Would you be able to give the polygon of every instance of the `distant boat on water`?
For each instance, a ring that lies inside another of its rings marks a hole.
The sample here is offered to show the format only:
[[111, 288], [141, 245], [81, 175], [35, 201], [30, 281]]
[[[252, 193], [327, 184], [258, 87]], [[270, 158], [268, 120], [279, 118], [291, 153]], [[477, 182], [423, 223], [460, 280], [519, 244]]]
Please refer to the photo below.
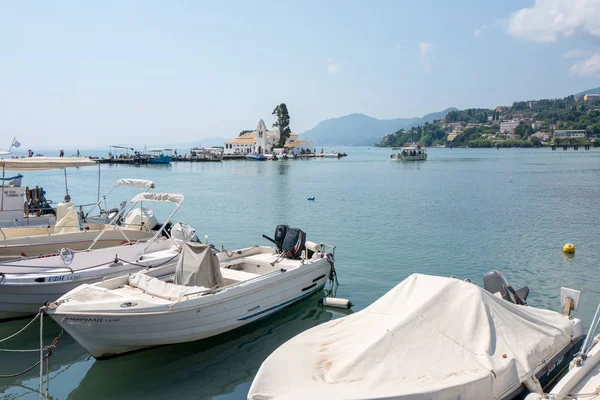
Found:
[[147, 154], [149, 164], [167, 164], [171, 163], [173, 158], [171, 154], [173, 149], [146, 149]]

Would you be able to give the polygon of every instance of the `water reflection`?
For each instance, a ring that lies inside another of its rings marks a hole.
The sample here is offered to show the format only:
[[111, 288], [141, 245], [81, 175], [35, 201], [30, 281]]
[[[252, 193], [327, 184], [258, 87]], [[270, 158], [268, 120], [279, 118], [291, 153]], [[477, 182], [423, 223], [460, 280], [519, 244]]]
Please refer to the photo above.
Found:
[[[279, 314], [244, 328], [202, 341], [158, 348], [128, 355], [110, 360], [96, 361], [74, 391], [70, 394], [69, 399], [87, 399], [92, 392], [96, 397], [113, 399], [137, 397], [147, 399], [175, 398], [180, 399], [210, 399], [217, 395], [233, 393], [240, 384], [249, 386], [260, 365], [268, 355], [284, 342], [301, 332], [331, 319], [333, 314], [319, 306], [314, 305], [321, 294], [317, 294]], [[244, 399], [247, 388], [242, 391]]]

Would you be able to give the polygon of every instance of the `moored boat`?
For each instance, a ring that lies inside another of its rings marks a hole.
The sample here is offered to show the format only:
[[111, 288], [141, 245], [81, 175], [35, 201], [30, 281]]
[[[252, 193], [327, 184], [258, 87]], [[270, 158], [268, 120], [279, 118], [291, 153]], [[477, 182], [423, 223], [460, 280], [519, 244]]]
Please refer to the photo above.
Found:
[[129, 203], [130, 207], [125, 208], [115, 215], [115, 220], [141, 202], [167, 202], [175, 204], [175, 209], [155, 233], [151, 240], [144, 242], [129, 243], [125, 245], [94, 250], [94, 246], [108, 230], [108, 226], [96, 236], [86, 251], [77, 252], [67, 248], [60, 249], [57, 254], [41, 258], [28, 258], [17, 261], [0, 263], [0, 319], [14, 318], [37, 313], [39, 309], [45, 302], [54, 300], [81, 284], [90, 283], [171, 263], [175, 264], [180, 251], [180, 245], [174, 240], [163, 237], [162, 233], [183, 202], [183, 195], [162, 193], [140, 193], [131, 199]]
[[530, 392], [540, 392], [561, 370], [585, 336], [581, 321], [556, 312], [525, 306], [528, 289], [513, 290], [499, 272], [495, 271], [484, 276], [485, 289], [472, 283], [456, 279], [413, 274], [367, 308], [348, 316], [325, 323], [302, 333], [282, 345], [263, 362], [249, 390], [248, 400], [325, 398], [348, 399], [520, 399]]
[[395, 160], [402, 161], [423, 161], [427, 160], [427, 149], [418, 144], [416, 145], [407, 144], [403, 147], [396, 147], [392, 148], [392, 151], [402, 150], [398, 153], [392, 153], [391, 158]]
[[72, 202], [60, 203], [55, 207], [56, 217], [55, 225], [21, 226], [0, 228], [0, 260], [9, 260], [24, 257], [38, 257], [56, 253], [63, 247], [78, 251], [87, 249], [102, 230], [110, 226], [96, 242], [94, 248], [117, 246], [129, 242], [145, 241], [150, 239], [154, 236], [156, 225], [147, 220], [142, 224], [126, 222], [132, 220], [131, 215], [125, 216], [123, 221], [116, 220], [111, 225], [111, 221], [120, 209], [107, 207], [107, 198], [117, 187], [130, 187], [148, 190], [154, 187], [154, 183], [148, 180], [132, 179], [120, 179], [88, 210], [88, 206], [79, 206], [80, 212]]
[[253, 161], [266, 161], [267, 159], [267, 158], [264, 154], [258, 153], [250, 153], [246, 155], [245, 154], [245, 158], [248, 160]]
[[600, 304], [599, 304], [590, 327], [585, 341], [581, 349], [577, 354], [569, 366], [569, 370], [548, 393], [543, 395], [537, 394], [533, 394], [526, 397], [526, 400], [540, 400], [544, 399], [553, 400], [586, 400], [600, 397], [600, 337], [597, 333], [600, 322]]
[[[232, 330], [273, 314], [292, 304], [300, 301], [323, 289], [333, 268], [334, 247], [305, 241], [304, 232], [291, 228], [277, 247], [255, 246], [231, 252], [224, 251], [216, 255], [208, 245], [186, 243], [176, 268], [169, 266], [129, 276], [124, 276], [91, 285], [80, 286], [49, 305], [46, 312], [96, 358], [103, 358], [155, 346], [199, 340]], [[165, 282], [156, 276], [174, 272], [173, 283]]]

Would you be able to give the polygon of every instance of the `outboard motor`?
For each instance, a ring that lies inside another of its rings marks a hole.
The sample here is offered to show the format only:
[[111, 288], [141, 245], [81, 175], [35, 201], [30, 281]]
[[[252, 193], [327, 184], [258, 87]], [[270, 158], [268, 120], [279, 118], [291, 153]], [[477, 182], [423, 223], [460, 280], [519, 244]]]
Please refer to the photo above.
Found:
[[500, 271], [495, 270], [485, 274], [483, 278], [484, 288], [489, 292], [493, 294], [499, 293], [503, 299], [515, 304], [522, 305], [526, 305], [526, 299], [529, 293], [529, 289], [527, 286], [515, 291]]
[[306, 233], [298, 228], [290, 228], [287, 232], [284, 239], [282, 247], [285, 256], [294, 259], [300, 258], [302, 250], [305, 248], [306, 238]]
[[281, 252], [284, 240], [289, 229], [290, 229], [288, 225], [278, 225], [275, 230], [273, 239], [265, 235], [261, 235], [264, 236], [262, 237], [270, 241], [275, 244], [277, 250]]

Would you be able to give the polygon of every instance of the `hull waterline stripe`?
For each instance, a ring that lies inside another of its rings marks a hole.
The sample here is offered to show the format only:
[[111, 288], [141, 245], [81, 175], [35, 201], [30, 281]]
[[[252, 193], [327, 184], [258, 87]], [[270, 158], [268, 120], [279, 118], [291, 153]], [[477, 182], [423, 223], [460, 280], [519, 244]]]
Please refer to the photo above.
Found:
[[308, 297], [324, 288], [325, 285], [323, 285], [310, 292], [304, 294], [292, 299], [272, 307], [266, 309], [256, 313], [238, 319], [238, 321], [244, 321], [263, 314], [278, 308], [280, 308], [291, 303], [301, 300], [303, 298]]

